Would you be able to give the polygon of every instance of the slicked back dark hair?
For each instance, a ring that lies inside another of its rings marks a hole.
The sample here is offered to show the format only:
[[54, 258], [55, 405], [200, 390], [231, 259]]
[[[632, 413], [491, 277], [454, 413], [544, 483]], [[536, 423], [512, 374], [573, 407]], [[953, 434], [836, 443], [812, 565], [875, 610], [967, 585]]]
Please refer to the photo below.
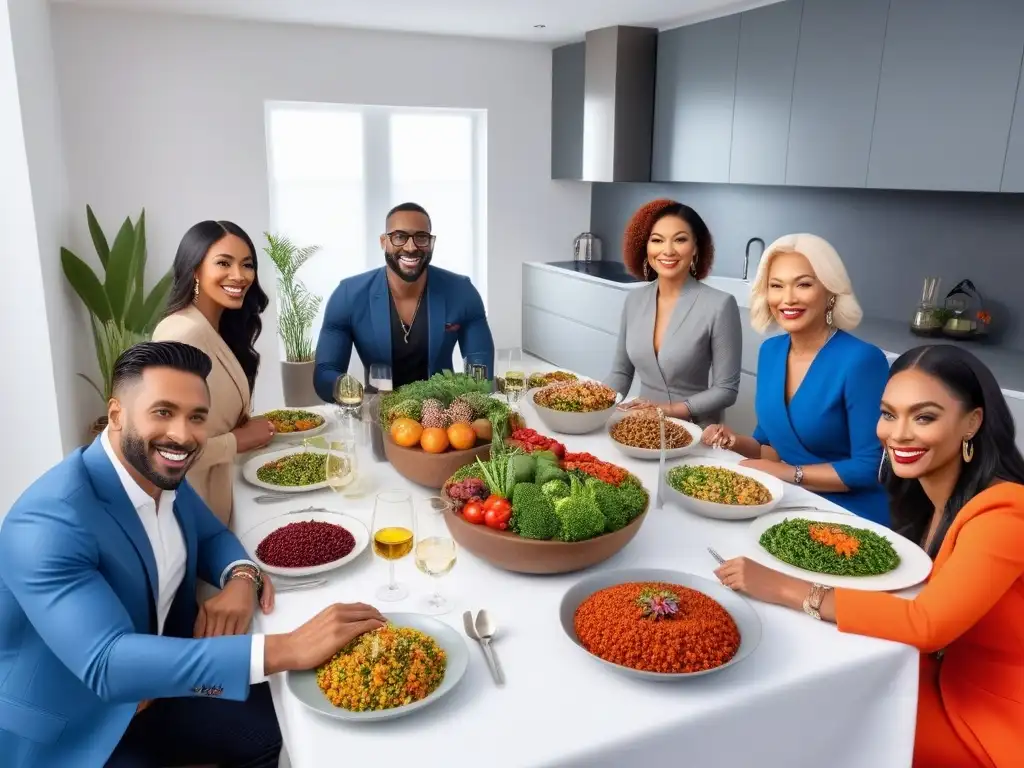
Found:
[[114, 363], [112, 378], [112, 388], [115, 394], [122, 388], [140, 379], [146, 369], [156, 367], [167, 367], [180, 371], [194, 374], [206, 381], [212, 369], [212, 362], [209, 356], [200, 349], [184, 343], [173, 341], [146, 341], [134, 345], [123, 352]]
[[426, 216], [428, 223], [428, 228], [432, 230], [432, 223], [431, 218], [425, 208], [418, 204], [413, 202], [405, 202], [397, 205], [390, 209], [386, 216], [385, 225], [396, 212], [416, 212]]

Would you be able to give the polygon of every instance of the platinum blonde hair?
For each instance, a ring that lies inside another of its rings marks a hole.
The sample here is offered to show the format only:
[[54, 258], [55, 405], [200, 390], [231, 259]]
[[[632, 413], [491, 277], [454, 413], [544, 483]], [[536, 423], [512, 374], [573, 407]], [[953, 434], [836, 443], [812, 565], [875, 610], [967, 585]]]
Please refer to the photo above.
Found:
[[848, 331], [857, 327], [862, 319], [863, 312], [854, 294], [851, 282], [840, 256], [831, 244], [822, 238], [812, 234], [803, 233], [787, 235], [779, 238], [767, 247], [761, 259], [751, 290], [750, 316], [751, 326], [760, 333], [766, 332], [775, 320], [767, 300], [769, 271], [775, 258], [780, 254], [799, 253], [807, 259], [817, 279], [836, 300], [833, 308], [833, 327]]

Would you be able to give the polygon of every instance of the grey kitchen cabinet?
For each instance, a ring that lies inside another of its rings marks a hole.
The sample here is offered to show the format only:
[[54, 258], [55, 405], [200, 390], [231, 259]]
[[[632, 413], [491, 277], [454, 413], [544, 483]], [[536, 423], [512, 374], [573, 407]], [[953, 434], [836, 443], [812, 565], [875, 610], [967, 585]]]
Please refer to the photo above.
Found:
[[797, 52], [786, 163], [786, 184], [825, 187], [864, 187], [867, 181], [869, 157], [890, 0], [804, 0], [799, 47]]
[[891, 0], [885, 39], [866, 185], [871, 188], [975, 191], [999, 191], [1024, 48], [1024, 3], [1012, 0]]
[[567, 272], [548, 270], [525, 265], [523, 271], [523, 304], [543, 309], [552, 314], [566, 318], [617, 337], [620, 327], [627, 291], [578, 278]]
[[1024, 61], [1021, 70], [1012, 123], [1001, 186], [1001, 192], [1024, 193]]
[[752, 435], [757, 423], [757, 419], [755, 411], [756, 375], [741, 371], [741, 377], [738, 398], [734, 405], [726, 410], [724, 419], [727, 426], [739, 435]]
[[530, 305], [523, 305], [523, 347], [524, 351], [557, 366], [594, 379], [602, 380], [610, 374], [615, 352], [617, 337], [570, 319]]
[[789, 0], [741, 13], [732, 131], [729, 177], [731, 183], [778, 185], [785, 184], [795, 66], [800, 35], [803, 0]]
[[1016, 432], [1016, 445], [1021, 452], [1024, 452], [1024, 400], [1017, 398], [1006, 397], [1006, 401], [1008, 405], [1015, 424]]
[[583, 158], [583, 139], [585, 68], [585, 43], [576, 43], [558, 47], [552, 50], [551, 170], [551, 179], [582, 180]]
[[731, 149], [740, 25], [739, 14], [661, 32], [658, 39], [652, 160], [652, 181], [728, 182]]

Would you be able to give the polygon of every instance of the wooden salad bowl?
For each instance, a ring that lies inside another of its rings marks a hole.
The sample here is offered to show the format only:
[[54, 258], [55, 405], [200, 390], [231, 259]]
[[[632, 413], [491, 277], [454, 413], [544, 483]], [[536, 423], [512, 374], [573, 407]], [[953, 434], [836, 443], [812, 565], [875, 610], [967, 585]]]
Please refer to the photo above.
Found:
[[411, 482], [430, 489], [439, 490], [456, 471], [466, 465], [474, 462], [478, 457], [485, 461], [490, 457], [491, 442], [479, 443], [472, 448], [463, 450], [450, 450], [436, 454], [427, 452], [418, 446], [409, 448], [400, 446], [395, 443], [388, 432], [383, 431], [383, 439], [385, 456], [398, 473]]
[[502, 531], [468, 522], [449, 504], [444, 511], [445, 521], [453, 538], [459, 545], [478, 557], [501, 569], [517, 573], [542, 575], [561, 574], [582, 570], [603, 562], [619, 552], [635, 537], [646, 517], [650, 503], [648, 499], [648, 504], [636, 518], [620, 530], [579, 542], [525, 539], [509, 531]]

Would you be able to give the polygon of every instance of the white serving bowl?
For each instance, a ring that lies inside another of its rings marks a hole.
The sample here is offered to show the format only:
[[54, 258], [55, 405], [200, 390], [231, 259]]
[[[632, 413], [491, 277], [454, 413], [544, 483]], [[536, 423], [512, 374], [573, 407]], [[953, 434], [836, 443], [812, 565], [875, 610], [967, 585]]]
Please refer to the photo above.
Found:
[[[607, 431], [612, 443], [620, 452], [629, 457], [644, 460], [660, 460], [660, 450], [635, 447], [618, 442], [611, 434], [612, 428], [624, 418], [630, 415], [636, 415], [636, 411], [620, 411], [612, 416], [606, 424]], [[666, 417], [666, 422], [671, 422], [686, 429], [692, 438], [690, 444], [684, 447], [667, 449], [665, 453], [666, 459], [674, 459], [679, 458], [691, 452], [700, 442], [703, 431], [698, 425], [676, 418]]]
[[759, 517], [771, 511], [783, 498], [785, 491], [785, 483], [772, 475], [734, 463], [702, 457], [687, 457], [672, 466], [707, 466], [729, 470], [748, 477], [761, 483], [768, 489], [772, 498], [768, 503], [759, 505], [738, 505], [724, 504], [696, 499], [681, 493], [672, 487], [668, 481], [668, 473], [672, 468], [667, 467], [665, 477], [662, 479], [664, 498], [690, 511], [705, 517], [723, 520], [745, 520]]
[[616, 402], [610, 408], [599, 411], [583, 412], [558, 411], [540, 405], [534, 400], [539, 389], [532, 391], [529, 395], [530, 401], [541, 421], [549, 432], [574, 435], [582, 435], [597, 431], [603, 427], [614, 413], [618, 404], [621, 400], [621, 395], [616, 395]]

